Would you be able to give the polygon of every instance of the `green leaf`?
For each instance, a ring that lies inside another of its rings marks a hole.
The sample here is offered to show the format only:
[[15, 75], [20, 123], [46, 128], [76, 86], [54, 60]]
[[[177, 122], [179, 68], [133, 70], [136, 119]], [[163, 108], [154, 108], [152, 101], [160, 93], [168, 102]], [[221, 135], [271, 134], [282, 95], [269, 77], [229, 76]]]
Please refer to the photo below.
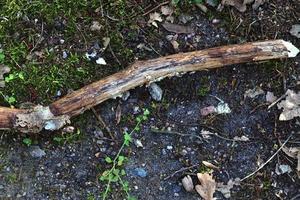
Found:
[[136, 126], [138, 127], [135, 127], [134, 131], [138, 132], [139, 130], [140, 132], [140, 127]]
[[126, 175], [126, 172], [123, 168], [121, 171], [121, 175], [123, 176]]
[[10, 104], [12, 104], [16, 102], [16, 101], [15, 97], [11, 96], [7, 98], [7, 102]]
[[117, 177], [119, 175], [120, 171], [119, 169], [114, 169], [113, 171], [113, 175], [114, 173]]
[[64, 140], [63, 139], [62, 137], [54, 137], [53, 140], [54, 141], [58, 143], [60, 143]]
[[137, 198], [133, 196], [128, 196], [127, 200], [137, 200]]
[[2, 63], [4, 61], [5, 57], [6, 56], [2, 53], [0, 53], [0, 62]]
[[117, 165], [120, 166], [122, 165], [124, 160], [125, 160], [125, 157], [123, 156], [119, 156], [118, 159]]
[[175, 5], [177, 5], [178, 4], [180, 0], [172, 0], [172, 4]]
[[131, 135], [126, 132], [125, 131], [124, 138], [124, 142], [126, 146], [129, 146], [129, 143], [132, 142], [132, 138]]
[[18, 77], [23, 80], [24, 80], [24, 74], [22, 72], [18, 74]]
[[151, 112], [147, 109], [144, 109], [143, 115], [146, 116], [148, 116], [150, 113]]
[[29, 138], [25, 138], [24, 137], [23, 142], [26, 146], [30, 146], [32, 144], [32, 140]]
[[106, 157], [105, 160], [107, 163], [112, 163], [113, 162], [111, 158], [110, 157]]

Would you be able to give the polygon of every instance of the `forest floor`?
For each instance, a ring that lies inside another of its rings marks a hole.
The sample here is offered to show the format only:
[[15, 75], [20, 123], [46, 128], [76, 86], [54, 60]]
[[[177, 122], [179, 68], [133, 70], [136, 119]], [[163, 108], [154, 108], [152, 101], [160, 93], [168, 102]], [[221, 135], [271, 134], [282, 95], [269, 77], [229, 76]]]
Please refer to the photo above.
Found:
[[[297, 172], [297, 160], [278, 150], [286, 140], [285, 148], [300, 148], [299, 118], [286, 121], [278, 121], [281, 111], [276, 105], [268, 110], [267, 94], [273, 93], [278, 99], [289, 89], [297, 92], [300, 88], [300, 55], [295, 58], [257, 63], [240, 64], [166, 79], [156, 83], [162, 89], [162, 100], [154, 101], [146, 86], [133, 89], [127, 97], [109, 100], [73, 119], [68, 130], [35, 134], [23, 134], [5, 131], [0, 132], [0, 199], [103, 199], [107, 193], [106, 199], [157, 199], [161, 200], [178, 199], [201, 199], [197, 191], [187, 192], [182, 185], [182, 178], [189, 174], [197, 184], [197, 173], [210, 173], [218, 184], [240, 179], [227, 193], [229, 199], [300, 199], [299, 171]], [[292, 26], [300, 22], [300, 2], [296, 0], [269, 0], [254, 10], [249, 4], [245, 12], [239, 12], [236, 8], [225, 6], [221, 12], [214, 6], [203, 3], [207, 9], [206, 13], [191, 1], [179, 1], [175, 6], [168, 2], [144, 0], [109, 0], [97, 1], [77, 0], [33, 1], [21, 0], [17, 1], [4, 1], [0, 3], [0, 66], [9, 66], [10, 72], [4, 76], [5, 86], [1, 88], [1, 106], [26, 107], [39, 104], [46, 105], [74, 90], [125, 68], [136, 60], [144, 60], [172, 54], [231, 44], [262, 40], [281, 39], [291, 42], [299, 48], [300, 40], [290, 33]], [[229, 105], [231, 113], [203, 115], [203, 108], [219, 105], [220, 100]], [[218, 190], [213, 195], [218, 199], [225, 199], [226, 194]], [[243, 179], [265, 163], [264, 167], [248, 178]], [[115, 169], [111, 177], [104, 175], [115, 165]], [[179, 25], [174, 27], [165, 26], [167, 22]]]

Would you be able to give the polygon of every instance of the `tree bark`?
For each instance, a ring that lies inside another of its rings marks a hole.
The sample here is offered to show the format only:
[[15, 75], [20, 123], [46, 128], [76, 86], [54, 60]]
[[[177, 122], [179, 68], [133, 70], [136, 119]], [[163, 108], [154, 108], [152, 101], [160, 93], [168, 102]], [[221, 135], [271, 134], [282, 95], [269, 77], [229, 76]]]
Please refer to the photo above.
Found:
[[180, 75], [184, 73], [226, 66], [234, 64], [259, 61], [294, 57], [298, 54], [299, 50], [290, 43], [282, 40], [271, 40], [273, 41], [254, 42], [250, 43], [218, 47], [192, 52], [176, 54], [146, 61], [140, 61], [136, 62], [126, 69], [84, 87], [65, 96], [46, 107], [38, 106], [31, 110], [12, 109], [8, 108], [0, 107], [0, 129], [14, 129], [23, 132], [38, 132], [43, 129], [50, 130], [56, 130], [68, 123], [70, 118], [83, 112], [108, 99], [118, 97], [123, 93], [138, 86], [161, 80], [166, 77], [170, 77]]

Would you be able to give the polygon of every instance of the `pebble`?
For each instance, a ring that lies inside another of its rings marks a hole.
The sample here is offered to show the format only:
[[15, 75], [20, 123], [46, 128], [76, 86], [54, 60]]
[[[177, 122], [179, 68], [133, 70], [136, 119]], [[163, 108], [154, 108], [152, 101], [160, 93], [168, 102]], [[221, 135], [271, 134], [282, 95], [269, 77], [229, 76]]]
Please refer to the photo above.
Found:
[[35, 158], [40, 158], [46, 155], [45, 151], [39, 148], [41, 147], [37, 146], [32, 146], [30, 149], [30, 155]]
[[127, 91], [123, 93], [122, 96], [122, 100], [125, 101], [130, 97], [130, 93], [131, 92]]
[[172, 150], [174, 148], [170, 145], [168, 146], [167, 147], [168, 150]]
[[68, 56], [67, 52], [65, 51], [64, 50], [62, 55], [63, 59], [66, 59]]
[[148, 88], [150, 94], [153, 100], [154, 99], [156, 101], [160, 101], [162, 100], [162, 96], [163, 92], [161, 88], [155, 83], [151, 83]]
[[137, 139], [135, 140], [134, 141], [134, 142], [137, 148], [141, 147], [142, 148], [143, 148], [143, 144], [142, 144], [141, 140]]
[[147, 171], [143, 168], [135, 168], [133, 171], [133, 175], [136, 176], [142, 177], [143, 178], [147, 176]]

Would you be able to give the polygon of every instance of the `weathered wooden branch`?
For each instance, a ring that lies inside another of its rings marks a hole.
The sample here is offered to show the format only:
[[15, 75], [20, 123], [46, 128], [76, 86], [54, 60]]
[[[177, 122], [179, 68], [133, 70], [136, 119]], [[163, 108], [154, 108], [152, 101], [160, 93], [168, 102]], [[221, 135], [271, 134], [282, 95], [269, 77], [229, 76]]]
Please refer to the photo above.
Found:
[[37, 106], [33, 109], [29, 110], [15, 109], [0, 107], [0, 129], [14, 129], [23, 132], [38, 132], [43, 129], [50, 130], [56, 130], [62, 127], [68, 122], [71, 117], [78, 115], [100, 103], [108, 99], [118, 97], [124, 92], [144, 84], [148, 84], [152, 82], [158, 81], [166, 77], [170, 77], [180, 75], [184, 73], [220, 67], [234, 64], [284, 58], [294, 57], [298, 54], [299, 50], [290, 43], [282, 40], [274, 40], [270, 41], [256, 42], [212, 48], [204, 50], [186, 53], [182, 53], [145, 61], [140, 61], [136, 62], [126, 69], [84, 87], [65, 96], [46, 107], [42, 106]]

